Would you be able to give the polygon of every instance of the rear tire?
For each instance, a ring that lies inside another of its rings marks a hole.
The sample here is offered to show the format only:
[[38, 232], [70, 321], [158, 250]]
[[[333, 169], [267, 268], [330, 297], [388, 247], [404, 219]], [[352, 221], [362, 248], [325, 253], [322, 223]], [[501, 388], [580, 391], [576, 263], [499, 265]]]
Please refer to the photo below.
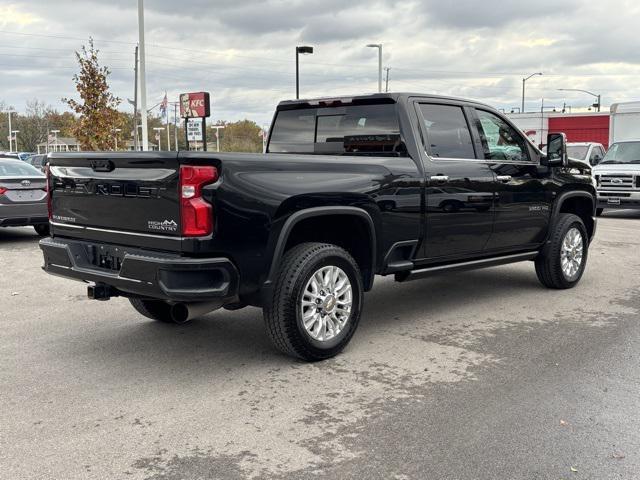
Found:
[[172, 320], [171, 313], [171, 305], [165, 301], [159, 300], [150, 300], [135, 298], [129, 298], [128, 300], [136, 311], [142, 315], [148, 318], [165, 323], [176, 323]]
[[556, 289], [566, 289], [574, 287], [580, 280], [584, 272], [587, 260], [589, 243], [587, 232], [583, 222], [578, 216], [571, 214], [561, 214], [554, 227], [549, 240], [536, 259], [535, 264], [536, 273], [540, 282], [546, 287]]
[[596, 211], [596, 216], [599, 217], [601, 216], [604, 210], [604, 208], [597, 208]]
[[50, 234], [50, 229], [49, 224], [38, 224], [33, 226], [34, 229], [39, 236], [44, 237], [49, 236]]
[[275, 346], [283, 353], [309, 361], [317, 361], [335, 356], [347, 345], [356, 329], [360, 318], [363, 293], [361, 273], [357, 264], [351, 255], [343, 249], [332, 244], [314, 243], [304, 243], [294, 247], [284, 255], [274, 285], [272, 297], [264, 308], [264, 318], [268, 333]]

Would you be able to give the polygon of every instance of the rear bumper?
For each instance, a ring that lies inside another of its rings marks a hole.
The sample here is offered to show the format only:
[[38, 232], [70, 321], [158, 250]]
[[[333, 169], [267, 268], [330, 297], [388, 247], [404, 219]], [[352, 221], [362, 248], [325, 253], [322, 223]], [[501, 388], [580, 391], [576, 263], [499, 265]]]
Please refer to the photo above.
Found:
[[[45, 238], [39, 242], [44, 255], [44, 270], [48, 273], [81, 281], [107, 285], [115, 289], [116, 293], [125, 296], [145, 297], [180, 302], [198, 302], [216, 300], [222, 300], [222, 304], [233, 301], [237, 295], [239, 279], [237, 269], [228, 258], [190, 258], [119, 246], [56, 238]], [[121, 268], [116, 271], [94, 265], [95, 258], [105, 248], [121, 257]]]
[[0, 204], [0, 227], [34, 225], [48, 223], [48, 213], [46, 203], [38, 202], [40, 203], [16, 204]]

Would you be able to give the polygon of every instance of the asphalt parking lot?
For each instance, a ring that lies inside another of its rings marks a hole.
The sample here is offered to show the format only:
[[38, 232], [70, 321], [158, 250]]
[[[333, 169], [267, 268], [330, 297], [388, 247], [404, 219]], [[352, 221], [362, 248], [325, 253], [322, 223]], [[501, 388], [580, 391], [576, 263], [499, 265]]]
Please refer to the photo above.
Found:
[[539, 286], [531, 262], [401, 284], [381, 278], [367, 298], [363, 319], [355, 338], [340, 357], [314, 365], [297, 362], [274, 352], [265, 335], [260, 310], [249, 308], [235, 312], [219, 311], [182, 326], [158, 324], [137, 315], [125, 299], [98, 302], [86, 300], [84, 285], [43, 274], [36, 236], [31, 229], [0, 230], [0, 477], [4, 479], [210, 479], [279, 478], [350, 479], [632, 479], [640, 476], [640, 212], [608, 212], [600, 221], [584, 279], [572, 291], [549, 291]]

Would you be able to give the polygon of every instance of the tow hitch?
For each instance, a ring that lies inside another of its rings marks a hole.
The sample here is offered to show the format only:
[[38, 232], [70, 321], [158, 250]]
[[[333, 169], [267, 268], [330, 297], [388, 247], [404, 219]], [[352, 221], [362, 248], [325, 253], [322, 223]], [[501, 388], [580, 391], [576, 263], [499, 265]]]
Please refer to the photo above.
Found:
[[87, 288], [87, 294], [89, 299], [96, 300], [104, 301], [108, 300], [112, 297], [119, 296], [118, 291], [114, 288], [108, 285], [98, 283], [94, 285], [89, 285]]

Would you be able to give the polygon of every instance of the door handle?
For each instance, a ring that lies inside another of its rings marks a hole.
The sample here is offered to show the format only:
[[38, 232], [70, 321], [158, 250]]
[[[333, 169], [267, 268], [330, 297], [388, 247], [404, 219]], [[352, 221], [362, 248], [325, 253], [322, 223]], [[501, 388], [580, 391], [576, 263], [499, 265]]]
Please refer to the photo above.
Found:
[[434, 175], [430, 177], [431, 182], [432, 181], [447, 181], [449, 180], [449, 176], [445, 175]]
[[510, 175], [498, 175], [497, 178], [498, 181], [503, 182], [508, 182], [512, 180], [512, 176]]

